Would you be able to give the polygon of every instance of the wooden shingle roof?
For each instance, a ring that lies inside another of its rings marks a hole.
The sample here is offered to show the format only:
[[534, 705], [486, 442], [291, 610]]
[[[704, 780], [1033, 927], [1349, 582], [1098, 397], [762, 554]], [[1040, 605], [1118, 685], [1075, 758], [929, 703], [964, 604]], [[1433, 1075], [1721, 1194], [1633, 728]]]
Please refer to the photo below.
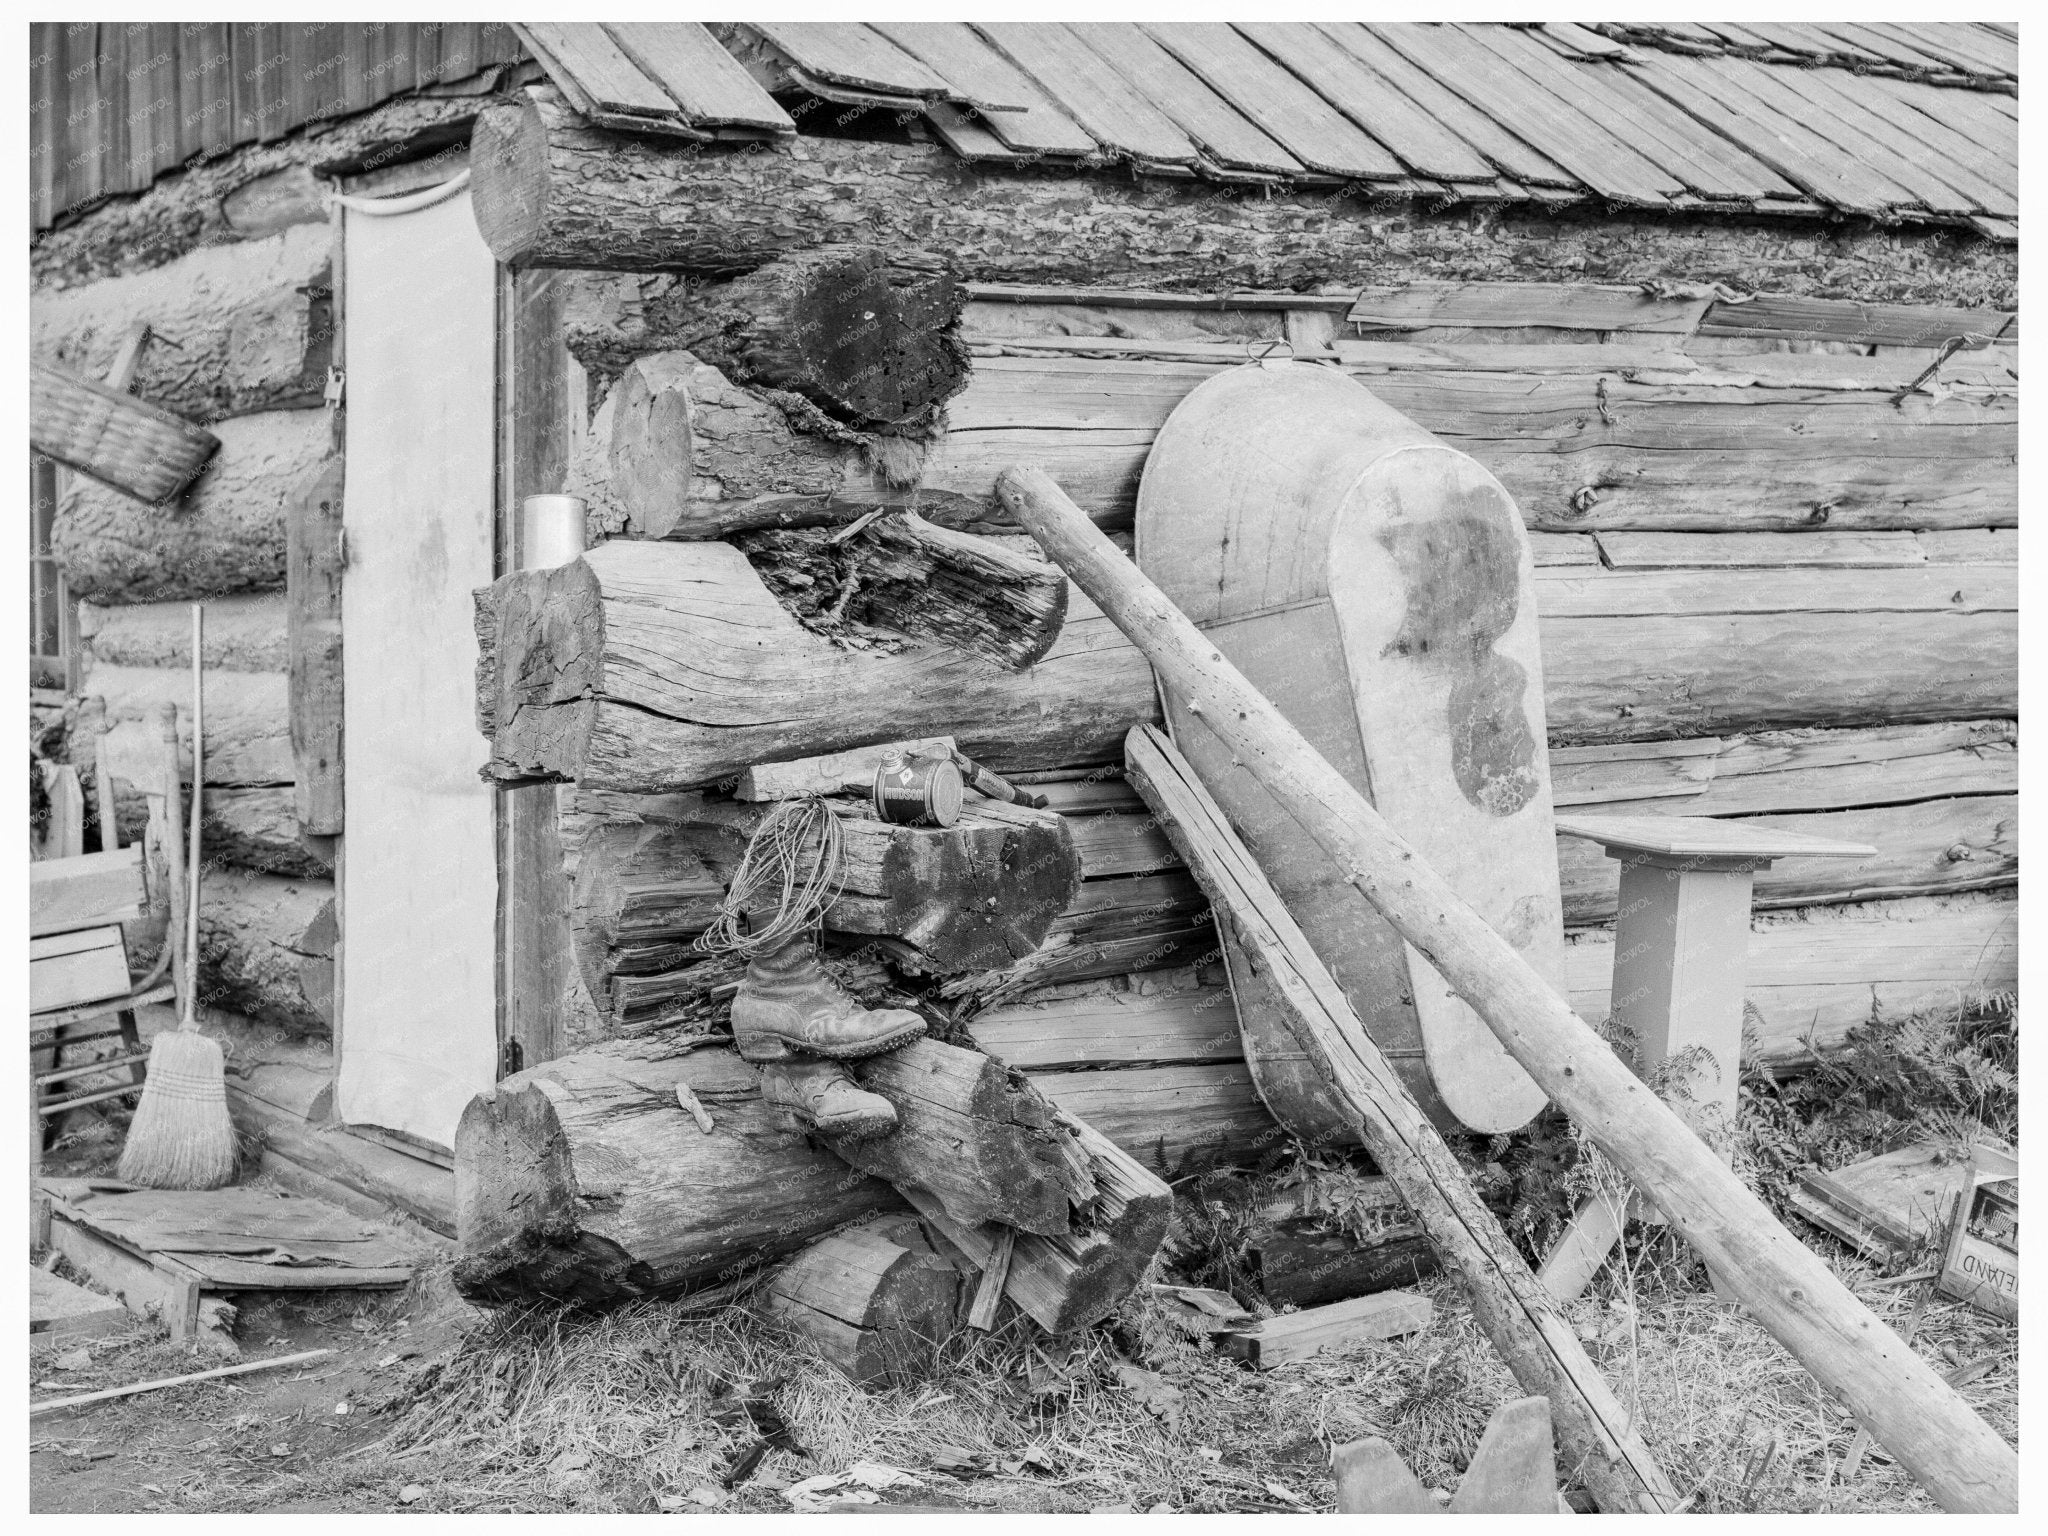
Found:
[[804, 113], [880, 111], [914, 122], [969, 161], [1096, 168], [1123, 163], [1145, 174], [1332, 186], [1469, 200], [1565, 202], [1586, 199], [1645, 209], [1718, 209], [1967, 224], [1996, 239], [2017, 239], [2017, 28], [1998, 24], [1723, 24], [1005, 23], [671, 23], [521, 27], [528, 46], [572, 104], [602, 127], [703, 139], [799, 132]]

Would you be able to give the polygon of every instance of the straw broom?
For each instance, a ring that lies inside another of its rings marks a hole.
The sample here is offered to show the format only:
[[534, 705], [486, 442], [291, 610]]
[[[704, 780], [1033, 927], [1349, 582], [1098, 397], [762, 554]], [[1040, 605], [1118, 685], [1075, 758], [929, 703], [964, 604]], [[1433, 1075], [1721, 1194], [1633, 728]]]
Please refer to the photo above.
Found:
[[[120, 1179], [140, 1186], [177, 1189], [212, 1189], [231, 1183], [237, 1173], [238, 1149], [224, 1094], [224, 1055], [218, 1043], [198, 1032], [196, 1013], [198, 920], [202, 861], [201, 834], [203, 791], [203, 604], [192, 605], [193, 726], [193, 786], [189, 847], [189, 887], [184, 905], [185, 960], [181, 1027], [159, 1032], [152, 1042], [143, 1093], [131, 1122], [118, 1169]], [[175, 882], [179, 851], [179, 777], [174, 737], [166, 754], [166, 860]]]

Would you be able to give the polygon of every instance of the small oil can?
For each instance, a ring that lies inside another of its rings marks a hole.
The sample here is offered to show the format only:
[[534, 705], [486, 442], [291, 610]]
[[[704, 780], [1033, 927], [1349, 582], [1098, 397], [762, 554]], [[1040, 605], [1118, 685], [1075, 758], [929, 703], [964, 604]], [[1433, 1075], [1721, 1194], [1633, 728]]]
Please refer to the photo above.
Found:
[[964, 782], [958, 768], [949, 758], [891, 756], [877, 766], [872, 793], [877, 818], [901, 825], [949, 827], [958, 821], [964, 797]]

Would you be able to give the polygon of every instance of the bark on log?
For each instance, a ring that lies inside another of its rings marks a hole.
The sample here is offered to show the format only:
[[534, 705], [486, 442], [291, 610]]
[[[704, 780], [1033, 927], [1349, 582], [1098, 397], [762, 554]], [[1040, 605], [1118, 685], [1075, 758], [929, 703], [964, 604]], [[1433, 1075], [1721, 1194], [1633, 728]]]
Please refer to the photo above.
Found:
[[[1866, 1310], [1818, 1257], [1802, 1246], [1507, 944], [1481, 920], [1239, 674], [1217, 659], [1198, 633], [1041, 473], [1015, 469], [1004, 476], [1003, 493], [1050, 554], [1137, 638], [1171, 685], [1256, 766], [1257, 773], [1406, 939], [1464, 996], [1535, 1080], [1649, 1196], [1730, 1288], [1821, 1382], [1837, 1393], [1945, 1508], [2017, 1510], [2017, 1455], [1934, 1371]], [[1303, 1045], [1328, 1063], [1346, 1048], [1335, 1029], [1304, 1032]], [[1367, 1096], [1357, 1077], [1347, 1097], [1363, 1112]]]
[[855, 1384], [867, 1388], [912, 1385], [929, 1375], [939, 1346], [956, 1332], [961, 1280], [955, 1269], [932, 1254], [912, 1251], [867, 1228], [855, 1228], [823, 1238], [785, 1265], [771, 1280], [761, 1303], [766, 1316], [803, 1338]]
[[332, 882], [289, 879], [218, 868], [203, 878], [200, 914], [198, 999], [202, 1004], [238, 1012], [300, 1034], [328, 1034], [332, 1024], [335, 932]]
[[686, 352], [669, 350], [642, 357], [627, 369], [592, 423], [591, 442], [575, 466], [571, 491], [589, 499], [594, 513], [642, 537], [719, 537], [745, 528], [820, 525], [850, 521], [871, 505], [859, 493], [871, 483], [856, 445], [796, 431], [785, 412]]
[[108, 604], [213, 598], [226, 593], [279, 590], [285, 586], [286, 516], [291, 496], [329, 449], [330, 427], [323, 411], [268, 412], [221, 423], [217, 432], [223, 445], [215, 460], [175, 504], [155, 508], [83, 477], [75, 477], [59, 508], [53, 530], [53, 550], [62, 563], [72, 592]]
[[[529, 1068], [470, 1101], [455, 1136], [459, 1287], [471, 1300], [519, 1302], [541, 1297], [588, 1302], [701, 1289], [793, 1252], [824, 1232], [901, 1204], [888, 1184], [850, 1169], [831, 1153], [788, 1131], [761, 1097], [756, 1071], [724, 1048], [687, 1049], [695, 1040], [618, 1041]], [[714, 1120], [706, 1133], [678, 1106], [677, 1085], [686, 1085]]]
[[748, 766], [915, 735], [953, 733], [963, 750], [999, 771], [1102, 758], [1128, 723], [1156, 716], [1148, 668], [1105, 620], [1076, 604], [1056, 644], [1038, 665], [1014, 674], [942, 646], [918, 644], [888, 655], [842, 650], [804, 631], [770, 594], [739, 551], [723, 544], [614, 543], [553, 571], [516, 573], [495, 583], [480, 619], [497, 630], [479, 661], [480, 723], [493, 738], [487, 775], [500, 781], [572, 777], [587, 787], [650, 794], [682, 789], [736, 774]]
[[933, 143], [894, 144], [806, 135], [791, 145], [678, 147], [661, 140], [585, 128], [549, 89], [535, 103], [493, 107], [481, 117], [471, 150], [480, 227], [496, 255], [514, 265], [747, 270], [789, 250], [844, 240], [947, 251], [965, 279], [1216, 291], [1265, 287], [1306, 291], [1320, 284], [1411, 283], [1419, 276], [1574, 280], [1588, 271], [1639, 272], [1644, 250], [1658, 249], [1661, 275], [1674, 282], [1711, 282], [1763, 260], [1788, 260], [1786, 283], [1875, 301], [1907, 296], [1935, 303], [2012, 302], [2018, 280], [2011, 248], [1886, 228], [1866, 236], [1801, 232], [1787, 220], [1749, 234], [1709, 220], [1696, 231], [1662, 216], [1561, 220], [1553, 210], [1504, 208], [1478, 236], [1465, 209], [1402, 212], [1404, 241], [1391, 241], [1368, 196], [1148, 177], [1112, 181], [1041, 170], [974, 166]]
[[1076, 1173], [1076, 1162], [1086, 1163], [1070, 1128], [1060, 1122], [1049, 1103], [1025, 1079], [982, 1054], [926, 1038], [853, 1065], [853, 1074], [864, 1089], [881, 1095], [898, 1108], [899, 1127], [887, 1136], [864, 1142], [827, 1141], [852, 1166], [887, 1180], [908, 1197], [931, 1197], [953, 1222], [970, 1227], [991, 1221], [1049, 1238], [1070, 1235], [1069, 1204], [1085, 1209], [1094, 1200], [1094, 1182]]
[[925, 435], [937, 424], [943, 405], [966, 384], [970, 361], [957, 331], [966, 293], [939, 260], [871, 247], [831, 246], [785, 255], [731, 282], [694, 291], [673, 343], [747, 386], [798, 393], [833, 419], [861, 430], [908, 435]]
[[[175, 669], [191, 667], [191, 627], [189, 602], [173, 601], [111, 606], [86, 602], [80, 604], [80, 631], [98, 665]], [[207, 600], [203, 665], [230, 671], [283, 673], [288, 665], [287, 611], [282, 593], [236, 594]]]
[[756, 532], [734, 538], [768, 586], [809, 626], [829, 633], [847, 619], [953, 647], [1013, 670], [1032, 666], [1055, 645], [1067, 613], [1068, 585], [1064, 577], [1021, 540], [997, 540], [937, 527], [912, 512], [886, 514], [839, 539], [816, 531]]
[[34, 357], [94, 379], [103, 378], [132, 325], [145, 322], [151, 331], [132, 387], [140, 397], [199, 424], [265, 411], [320, 405], [332, 346], [330, 228], [325, 222], [292, 228], [271, 238], [203, 248], [151, 270], [67, 290], [39, 293], [31, 304], [31, 346]]

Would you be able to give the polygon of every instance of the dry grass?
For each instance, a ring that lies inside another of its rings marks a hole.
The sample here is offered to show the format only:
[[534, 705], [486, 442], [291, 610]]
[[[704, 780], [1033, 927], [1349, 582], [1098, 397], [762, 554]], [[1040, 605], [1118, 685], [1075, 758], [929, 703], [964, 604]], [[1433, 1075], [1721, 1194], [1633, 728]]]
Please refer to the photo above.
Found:
[[[989, 1509], [1063, 1511], [1164, 1505], [1180, 1511], [1331, 1509], [1328, 1445], [1372, 1433], [1388, 1438], [1432, 1488], [1453, 1489], [1492, 1409], [1520, 1392], [1446, 1280], [1427, 1284], [1438, 1313], [1425, 1333], [1258, 1375], [1188, 1344], [1170, 1342], [1134, 1305], [1113, 1329], [1084, 1336], [1065, 1352], [1021, 1324], [953, 1343], [934, 1378], [914, 1388], [867, 1393], [739, 1306], [699, 1316], [667, 1303], [638, 1303], [600, 1314], [538, 1313], [494, 1316], [394, 1397], [389, 1432], [329, 1469], [324, 1480], [388, 1501], [407, 1483], [424, 1489], [414, 1509], [444, 1511], [643, 1510], [712, 1489], [754, 1431], [714, 1415], [739, 1390], [779, 1380], [769, 1394], [810, 1458], [775, 1450], [721, 1506], [734, 1511], [785, 1510], [784, 1485], [866, 1459], [914, 1471], [928, 1485], [908, 1498]], [[1630, 1276], [1612, 1271], [1569, 1314], [1693, 1511], [1902, 1512], [1933, 1507], [1911, 1479], [1874, 1448], [1851, 1484], [1839, 1472], [1855, 1427], [1789, 1355], [1742, 1313], [1689, 1286], [1670, 1238], [1651, 1237]], [[2005, 1435], [2017, 1439], [2017, 1330], [1939, 1300], [1923, 1320], [1917, 1347], [1940, 1367], [1993, 1357], [1964, 1395]], [[1131, 1346], [1152, 1339], [1151, 1362], [1179, 1392], [1177, 1422], [1163, 1422], [1118, 1381], [1119, 1340]], [[1844, 1274], [1880, 1316], [1901, 1325], [1918, 1295], [1916, 1287], [1874, 1288], [1875, 1273], [1850, 1265]], [[931, 1469], [941, 1450], [980, 1457], [994, 1475], [965, 1481]], [[195, 1499], [187, 1507], [264, 1507], [253, 1489], [230, 1505]]]

